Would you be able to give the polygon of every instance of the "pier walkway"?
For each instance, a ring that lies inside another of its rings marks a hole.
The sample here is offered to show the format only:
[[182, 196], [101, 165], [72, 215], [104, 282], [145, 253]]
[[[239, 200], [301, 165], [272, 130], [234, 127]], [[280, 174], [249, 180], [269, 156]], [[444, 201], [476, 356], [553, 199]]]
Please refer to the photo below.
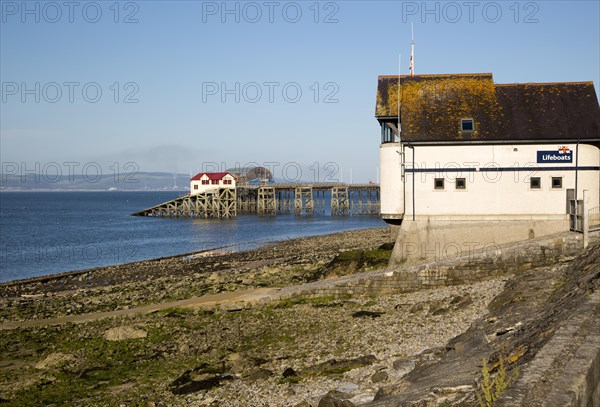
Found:
[[158, 216], [188, 218], [228, 218], [235, 217], [238, 213], [251, 214], [257, 214], [261, 216], [275, 216], [276, 214], [293, 213], [298, 216], [310, 216], [316, 214], [331, 214], [332, 216], [369, 215], [379, 214], [380, 206], [380, 190], [378, 184], [357, 184], [319, 183], [307, 184], [282, 183], [278, 184], [254, 185], [239, 186], [234, 189], [222, 189], [191, 195], [185, 195], [140, 211], [132, 214], [134, 216]]

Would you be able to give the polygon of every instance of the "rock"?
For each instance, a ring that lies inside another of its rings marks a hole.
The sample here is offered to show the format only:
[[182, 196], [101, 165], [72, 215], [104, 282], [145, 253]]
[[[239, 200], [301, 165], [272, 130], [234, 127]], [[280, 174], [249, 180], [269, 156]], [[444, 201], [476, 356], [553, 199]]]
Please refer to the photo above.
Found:
[[35, 366], [36, 369], [46, 369], [56, 367], [62, 365], [67, 364], [76, 360], [76, 358], [72, 355], [58, 352], [56, 353], [52, 353], [43, 360], [37, 363]]
[[441, 315], [446, 313], [451, 309], [444, 307], [437, 309], [430, 313], [434, 316]]
[[467, 307], [473, 303], [473, 299], [469, 293], [466, 293], [466, 294], [459, 296], [454, 297], [449, 304], [454, 305], [454, 308], [458, 310], [463, 309]]
[[424, 308], [424, 304], [423, 302], [419, 302], [415, 304], [414, 304], [410, 310], [411, 314], [412, 312], [413, 314], [423, 310]]
[[354, 318], [370, 317], [374, 319], [379, 317], [384, 314], [384, 312], [380, 312], [368, 311], [361, 310], [353, 313], [352, 316]]
[[257, 357], [252, 357], [251, 360], [254, 365], [255, 366], [259, 366], [264, 364], [268, 362], [268, 360], [263, 358]]
[[311, 406], [310, 402], [309, 402], [305, 400], [293, 406], [296, 407], [311, 407]]
[[251, 360], [244, 358], [241, 354], [237, 353], [233, 353], [228, 355], [226, 359], [226, 364], [230, 372], [235, 374], [239, 374], [246, 370], [247, 370], [254, 366], [254, 364]]
[[130, 326], [122, 326], [109, 329], [104, 333], [104, 338], [109, 341], [115, 341], [131, 339], [136, 339], [143, 338], [147, 337], [147, 332]]
[[395, 370], [403, 372], [404, 375], [414, 369], [415, 365], [415, 361], [410, 359], [400, 359], [393, 362], [393, 367]]
[[285, 369], [282, 375], [284, 378], [297, 376], [297, 373], [293, 368], [289, 367]]
[[212, 272], [207, 278], [208, 282], [213, 283], [218, 283], [223, 281], [223, 280], [219, 274], [220, 273], [215, 272]]
[[374, 383], [380, 383], [388, 380], [389, 376], [388, 375], [385, 371], [381, 371], [377, 372], [371, 376], [371, 382]]
[[357, 384], [349, 382], [345, 382], [347, 383], [341, 383], [337, 389], [338, 391], [346, 393], [352, 393], [358, 390], [359, 388], [359, 386]]
[[333, 398], [342, 400], [351, 399], [354, 395], [350, 393], [344, 392], [342, 392], [338, 390], [332, 390], [325, 394], [333, 397]]
[[335, 398], [330, 395], [325, 395], [320, 401], [318, 405], [318, 407], [354, 407], [354, 404], [348, 400], [343, 400], [343, 401]]
[[174, 395], [183, 395], [197, 392], [203, 390], [208, 390], [221, 385], [223, 381], [233, 380], [233, 375], [216, 373], [219, 369], [210, 367], [205, 364], [203, 364], [194, 369], [186, 371], [179, 377], [169, 384], [169, 388]]
[[250, 381], [255, 381], [267, 379], [269, 377], [273, 375], [273, 372], [267, 369], [261, 368], [260, 368], [250, 372], [245, 378]]
[[309, 375], [337, 375], [342, 374], [350, 370], [370, 365], [378, 361], [374, 355], [366, 355], [354, 359], [340, 360], [331, 359], [325, 362], [315, 365], [304, 370], [302, 373]]

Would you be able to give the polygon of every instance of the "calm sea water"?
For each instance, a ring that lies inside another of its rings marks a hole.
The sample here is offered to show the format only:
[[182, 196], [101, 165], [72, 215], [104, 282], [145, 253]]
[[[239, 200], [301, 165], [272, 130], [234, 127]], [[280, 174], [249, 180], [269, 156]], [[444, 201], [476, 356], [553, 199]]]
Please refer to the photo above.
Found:
[[137, 217], [129, 216], [134, 212], [177, 197], [181, 193], [173, 192], [1, 192], [0, 199], [0, 282], [154, 258], [226, 246], [233, 250], [244, 250], [254, 248], [265, 242], [365, 228], [382, 227], [386, 224], [377, 216], [357, 216], [335, 217], [326, 216], [298, 217], [291, 215], [279, 215], [275, 217], [260, 217], [253, 215], [242, 215], [230, 220], [208, 219], [180, 219]]

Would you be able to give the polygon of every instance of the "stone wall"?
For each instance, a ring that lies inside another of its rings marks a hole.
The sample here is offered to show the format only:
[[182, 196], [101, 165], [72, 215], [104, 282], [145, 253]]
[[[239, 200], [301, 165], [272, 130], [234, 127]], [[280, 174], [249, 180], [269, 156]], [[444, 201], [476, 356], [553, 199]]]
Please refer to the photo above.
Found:
[[[547, 344], [540, 350], [530, 365], [525, 368], [521, 378], [494, 402], [494, 406], [503, 407], [536, 405], [570, 407], [600, 407], [600, 291], [596, 291], [578, 311], [574, 318], [564, 321], [563, 325]], [[544, 391], [544, 383], [552, 383], [550, 391]]]
[[406, 220], [401, 225], [392, 254], [389, 265], [412, 264], [454, 254], [468, 254], [475, 248], [507, 244], [545, 237], [569, 231], [568, 221], [564, 215], [561, 219], [553, 219], [537, 220], [529, 219], [517, 220], [499, 217], [485, 220], [454, 219]]
[[[476, 282], [486, 278], [494, 277], [509, 273], [552, 264], [572, 255], [582, 248], [582, 234], [568, 232], [552, 236], [503, 245], [489, 244], [478, 250], [474, 248], [465, 255], [454, 256], [450, 253], [442, 253], [435, 260], [407, 266], [396, 266], [386, 269], [347, 276], [331, 281], [326, 280], [305, 285], [292, 290], [282, 289], [277, 296], [280, 300], [301, 297], [316, 297], [354, 295], [374, 296], [384, 294], [408, 292], [427, 288]], [[600, 235], [597, 233], [592, 236], [592, 240], [600, 240]]]

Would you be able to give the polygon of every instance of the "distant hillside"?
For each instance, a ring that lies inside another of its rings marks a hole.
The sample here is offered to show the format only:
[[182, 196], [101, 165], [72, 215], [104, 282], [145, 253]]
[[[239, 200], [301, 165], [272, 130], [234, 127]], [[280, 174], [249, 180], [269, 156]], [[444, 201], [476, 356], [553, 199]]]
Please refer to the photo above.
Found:
[[70, 176], [45, 176], [41, 174], [28, 174], [22, 175], [0, 174], [0, 190], [6, 191], [63, 190], [82, 190], [97, 191], [113, 189], [129, 191], [140, 190], [189, 190], [189, 175], [157, 172], [140, 172], [116, 177], [112, 174], [103, 175], [98, 177], [94, 176], [87, 177], [80, 175]]

